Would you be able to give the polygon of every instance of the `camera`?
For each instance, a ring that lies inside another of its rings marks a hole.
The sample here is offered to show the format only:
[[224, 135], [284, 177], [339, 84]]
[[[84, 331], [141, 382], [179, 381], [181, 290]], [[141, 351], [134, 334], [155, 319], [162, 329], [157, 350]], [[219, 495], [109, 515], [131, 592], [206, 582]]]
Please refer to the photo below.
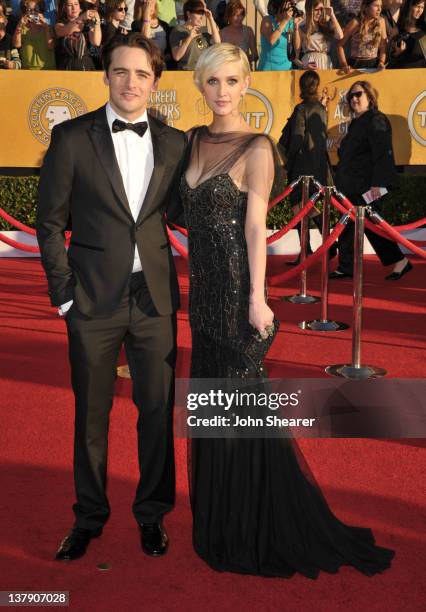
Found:
[[304, 13], [297, 8], [296, 3], [294, 0], [284, 0], [281, 5], [280, 10], [284, 10], [292, 13], [293, 18], [299, 18], [304, 16]]
[[30, 10], [27, 14], [28, 18], [29, 21], [35, 24], [38, 24], [40, 20], [39, 19], [39, 15], [38, 11], [34, 10]]
[[297, 7], [295, 2], [290, 2], [290, 6], [293, 14], [293, 18], [302, 18], [304, 15], [303, 11], [299, 10]]
[[409, 39], [410, 35], [409, 33], [400, 33], [395, 37], [393, 41], [393, 45], [399, 48], [403, 47], [402, 46], [402, 43], [407, 41]]
[[92, 28], [96, 26], [97, 22], [96, 18], [89, 18], [91, 19], [86, 19], [84, 22], [83, 32], [87, 32]]

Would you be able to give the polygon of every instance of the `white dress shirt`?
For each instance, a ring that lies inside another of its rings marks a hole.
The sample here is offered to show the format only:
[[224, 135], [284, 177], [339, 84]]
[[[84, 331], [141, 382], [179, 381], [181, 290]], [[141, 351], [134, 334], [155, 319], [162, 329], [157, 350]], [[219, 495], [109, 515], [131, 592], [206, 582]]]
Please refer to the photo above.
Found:
[[[111, 131], [115, 152], [123, 183], [133, 218], [136, 221], [142, 207], [154, 167], [154, 162], [152, 142], [149, 126], [143, 137], [130, 130], [124, 130], [120, 132], [112, 133], [112, 124], [114, 120], [118, 119], [127, 123], [128, 121], [116, 113], [108, 103], [106, 107], [107, 122]], [[142, 271], [138, 250], [136, 247], [132, 272]], [[136, 123], [142, 121], [148, 122], [146, 110], [143, 115], [129, 123]]]
[[[106, 115], [109, 128], [111, 132], [114, 148], [124, 187], [133, 218], [136, 221], [141, 210], [152, 174], [154, 165], [153, 147], [146, 110], [141, 116], [130, 122], [116, 113], [108, 102], [106, 108]], [[116, 118], [127, 123], [135, 123], [143, 121], [148, 122], [148, 127], [143, 137], [130, 130], [124, 130], [120, 132], [112, 133], [112, 123]], [[142, 266], [136, 244], [132, 272], [142, 271]], [[73, 299], [59, 307], [59, 314], [64, 315], [72, 305]]]

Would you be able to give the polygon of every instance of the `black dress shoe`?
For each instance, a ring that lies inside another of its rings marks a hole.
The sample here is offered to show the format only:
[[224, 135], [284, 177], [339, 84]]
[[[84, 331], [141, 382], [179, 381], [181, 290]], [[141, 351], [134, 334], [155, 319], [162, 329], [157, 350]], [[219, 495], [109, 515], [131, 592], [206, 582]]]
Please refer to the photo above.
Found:
[[56, 554], [55, 559], [61, 561], [75, 560], [83, 556], [91, 539], [99, 537], [102, 532], [102, 528], [95, 531], [88, 530], [83, 528], [75, 527], [62, 542]]
[[164, 529], [160, 523], [140, 523], [141, 539], [141, 545], [143, 550], [147, 555], [154, 556], [160, 556], [166, 553], [168, 546], [168, 536]]
[[353, 278], [353, 275], [338, 269], [333, 272], [329, 274], [329, 278], [332, 279], [349, 278]]
[[387, 276], [386, 275], [385, 280], [398, 280], [407, 273], [412, 270], [413, 267], [410, 261], [407, 261], [407, 263], [403, 269], [399, 272], [393, 272]]

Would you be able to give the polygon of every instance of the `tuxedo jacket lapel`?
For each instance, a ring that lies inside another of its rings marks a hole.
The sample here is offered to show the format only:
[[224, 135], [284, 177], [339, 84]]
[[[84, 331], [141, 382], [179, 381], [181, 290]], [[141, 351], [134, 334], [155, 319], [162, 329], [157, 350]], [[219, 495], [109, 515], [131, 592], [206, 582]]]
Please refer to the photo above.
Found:
[[161, 143], [161, 136], [164, 131], [163, 126], [157, 121], [153, 121], [148, 113], [148, 119], [153, 147], [154, 167], [142, 207], [137, 220], [138, 225], [141, 222], [158, 202], [156, 200], [156, 196], [162, 182], [166, 166], [165, 153], [165, 142]]
[[89, 134], [93, 145], [99, 160], [110, 182], [114, 192], [127, 213], [133, 218], [125, 190], [121, 174], [116, 157], [112, 138], [106, 117], [105, 107], [101, 107], [96, 113]]

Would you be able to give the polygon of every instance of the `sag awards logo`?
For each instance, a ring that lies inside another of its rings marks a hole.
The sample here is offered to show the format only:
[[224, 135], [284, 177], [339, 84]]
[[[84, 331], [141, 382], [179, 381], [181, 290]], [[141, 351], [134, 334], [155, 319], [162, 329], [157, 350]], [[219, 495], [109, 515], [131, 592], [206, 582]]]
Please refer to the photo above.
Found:
[[47, 146], [50, 142], [50, 138], [53, 127], [67, 120], [74, 118], [87, 112], [87, 107], [81, 98], [72, 91], [60, 87], [46, 89], [33, 99], [30, 105], [28, 115], [29, 126], [32, 133], [38, 141]]
[[411, 105], [408, 115], [408, 124], [412, 136], [420, 145], [426, 146], [426, 90], [417, 96]]
[[325, 98], [327, 106], [330, 110], [330, 115], [333, 119], [334, 127], [328, 131], [327, 144], [327, 149], [330, 151], [336, 151], [339, 147], [342, 138], [346, 135], [351, 117], [346, 100], [347, 89], [341, 89], [324, 87], [322, 91], [322, 98]]

